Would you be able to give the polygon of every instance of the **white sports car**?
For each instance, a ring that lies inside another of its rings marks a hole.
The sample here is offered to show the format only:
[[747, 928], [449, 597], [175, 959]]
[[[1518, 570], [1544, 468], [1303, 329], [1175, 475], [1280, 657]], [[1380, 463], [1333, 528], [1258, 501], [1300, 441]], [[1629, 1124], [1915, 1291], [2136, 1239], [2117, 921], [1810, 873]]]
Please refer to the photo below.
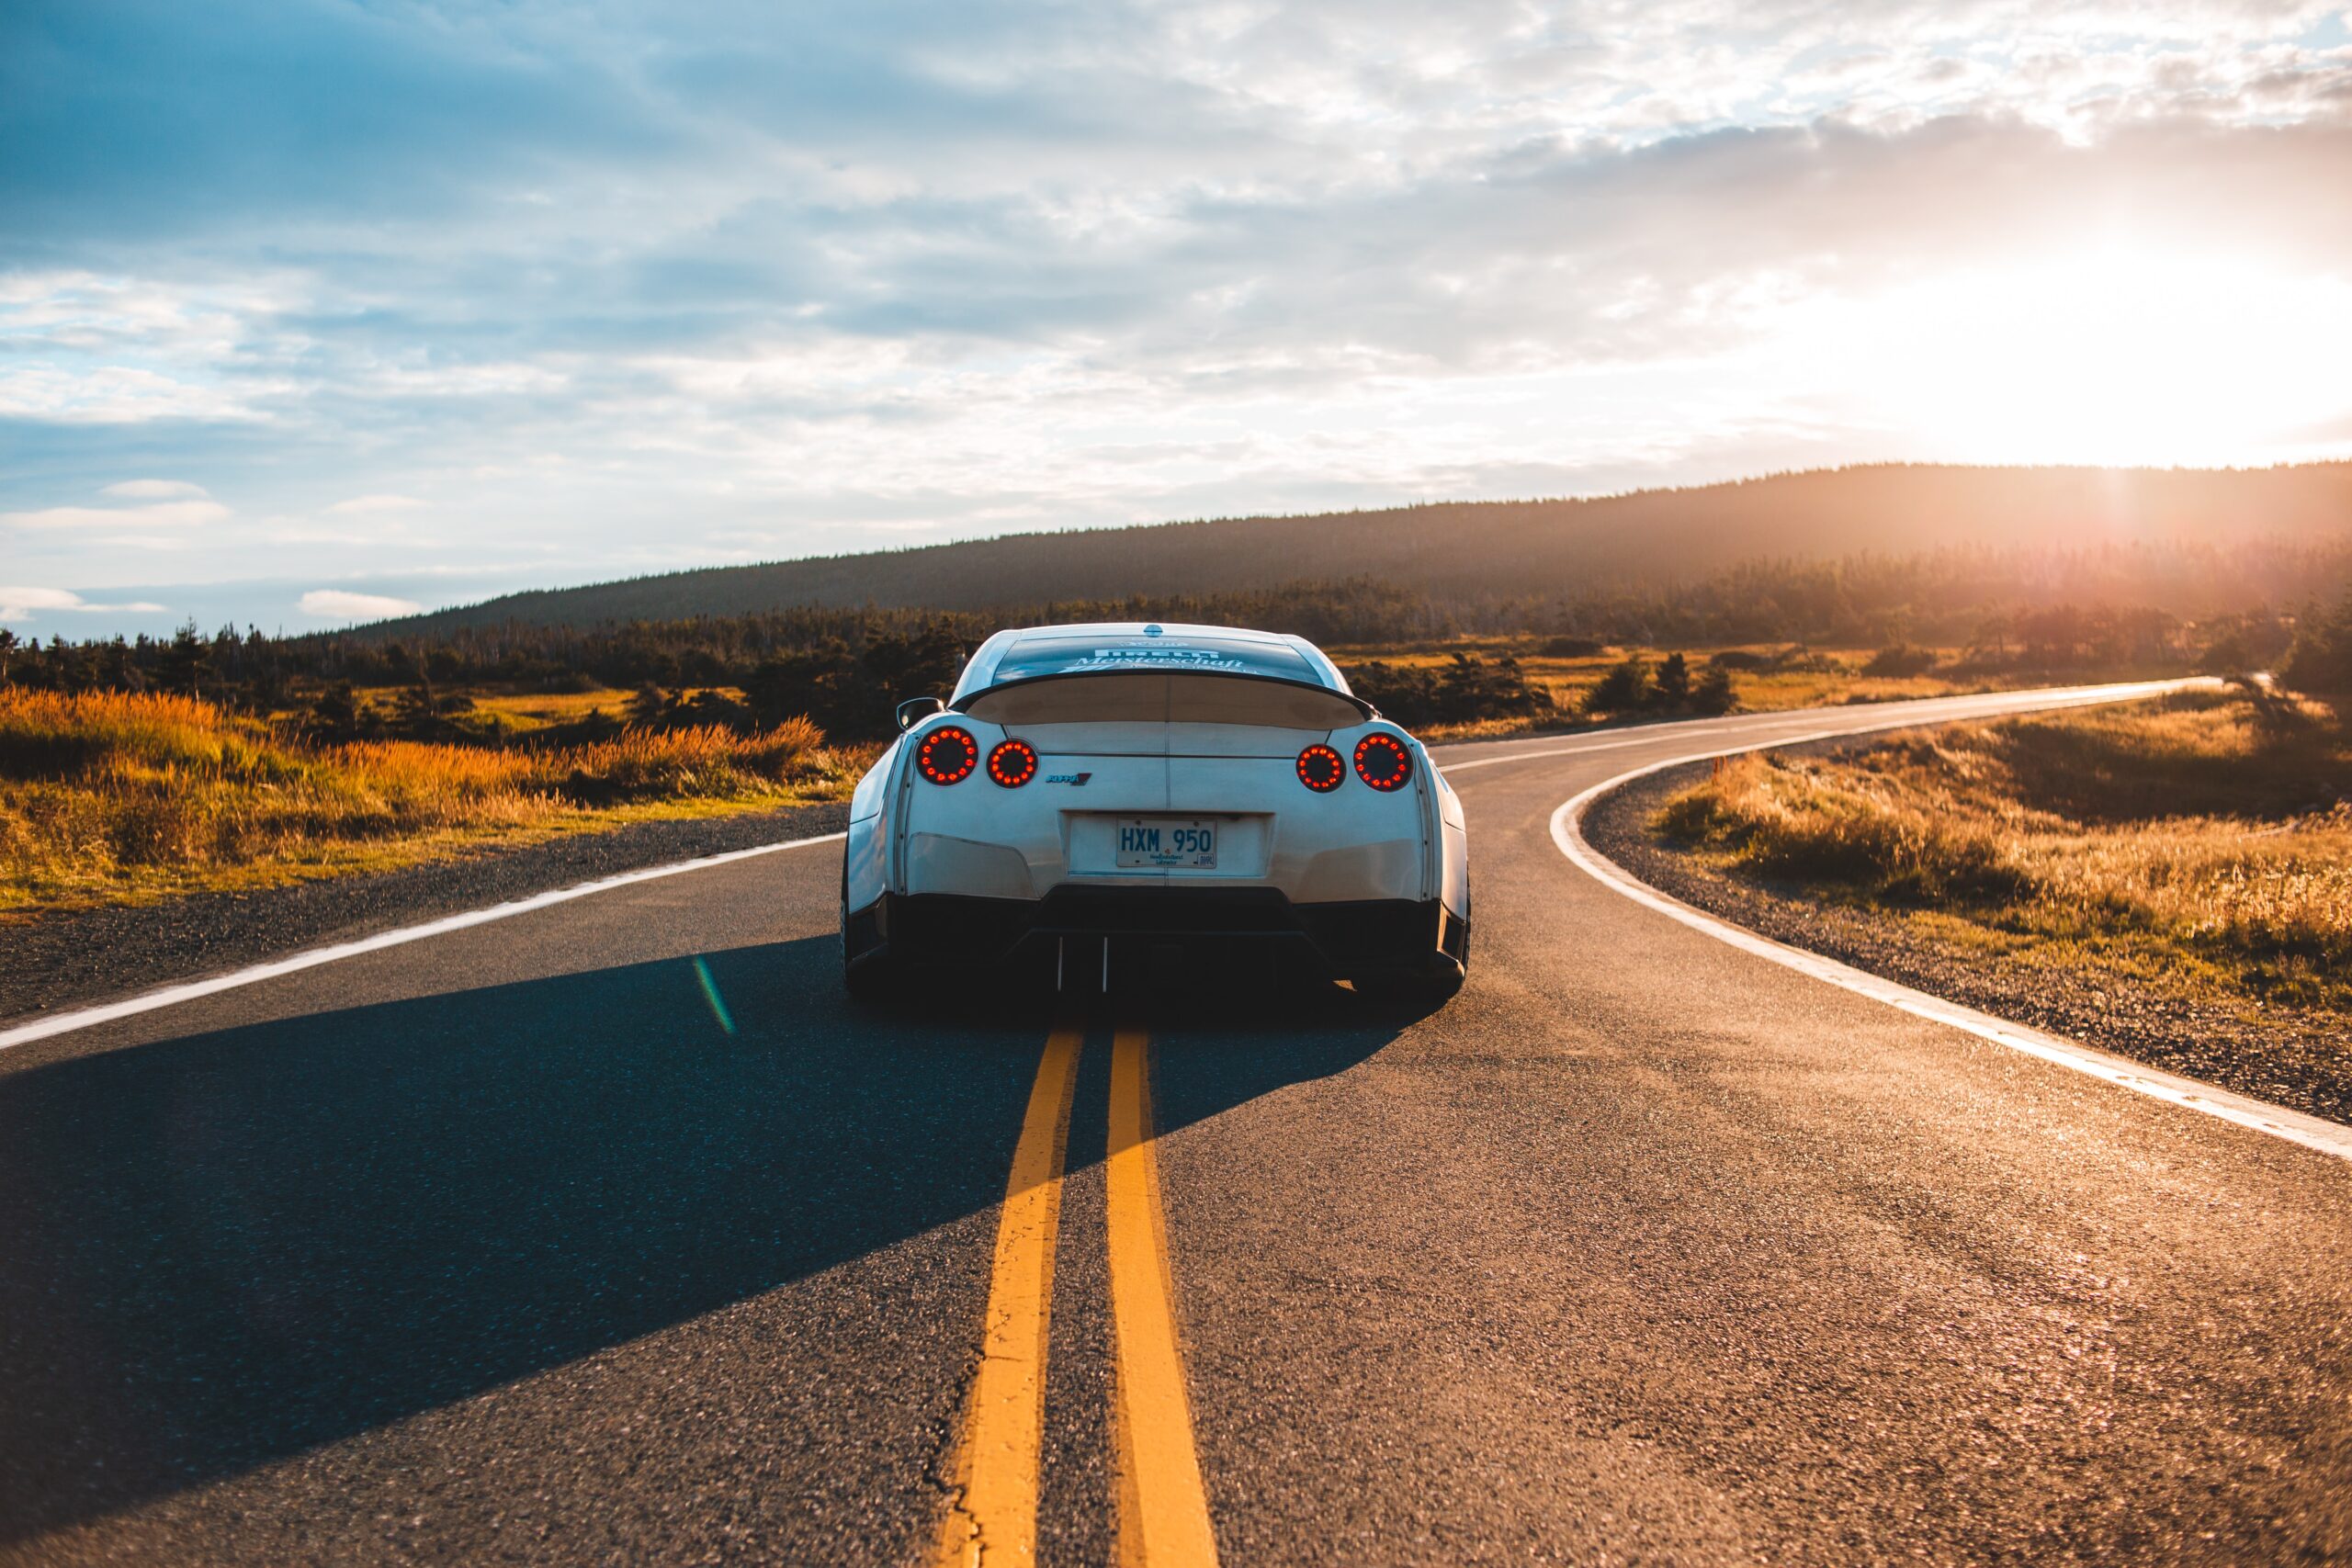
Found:
[[1102, 989], [1157, 946], [1219, 943], [1256, 947], [1396, 999], [1441, 999], [1460, 987], [1467, 966], [1469, 907], [1465, 828], [1459, 801], [1418, 741], [1358, 698], [1323, 652], [1298, 637], [1211, 626], [1120, 623], [1000, 631], [972, 656], [949, 699], [914, 698], [898, 710], [902, 733], [855, 788], [843, 863], [841, 930], [845, 982], [854, 994], [876, 994], [905, 972], [1034, 962], [1067, 989]]

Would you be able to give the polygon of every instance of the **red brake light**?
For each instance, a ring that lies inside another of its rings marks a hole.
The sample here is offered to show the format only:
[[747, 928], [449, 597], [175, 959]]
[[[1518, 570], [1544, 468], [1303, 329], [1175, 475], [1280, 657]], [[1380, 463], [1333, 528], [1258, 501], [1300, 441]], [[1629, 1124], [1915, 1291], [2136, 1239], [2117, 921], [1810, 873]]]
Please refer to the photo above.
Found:
[[988, 757], [987, 771], [993, 782], [1003, 787], [1013, 788], [1025, 784], [1035, 777], [1039, 764], [1038, 754], [1026, 741], [1010, 738], [993, 749]]
[[1396, 791], [1410, 782], [1412, 772], [1410, 754], [1403, 742], [1392, 735], [1376, 731], [1359, 741], [1354, 750], [1354, 768], [1359, 777], [1369, 786], [1383, 792]]
[[919, 744], [915, 760], [918, 770], [929, 782], [943, 785], [956, 784], [973, 773], [979, 757], [977, 742], [967, 730], [948, 725], [928, 732]]
[[1328, 793], [1337, 788], [1344, 780], [1347, 766], [1340, 755], [1329, 746], [1318, 743], [1306, 747], [1298, 756], [1296, 769], [1299, 779], [1307, 788], [1317, 793]]

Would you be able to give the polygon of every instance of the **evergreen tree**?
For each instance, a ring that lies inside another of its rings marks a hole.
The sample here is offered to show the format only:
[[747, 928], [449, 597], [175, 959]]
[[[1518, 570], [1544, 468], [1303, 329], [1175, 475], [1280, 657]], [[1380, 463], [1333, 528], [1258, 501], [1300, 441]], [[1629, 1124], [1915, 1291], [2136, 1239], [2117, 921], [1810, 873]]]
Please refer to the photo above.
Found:
[[629, 722], [641, 728], [657, 728], [662, 726], [674, 704], [674, 699], [666, 696], [654, 682], [648, 681], [640, 684], [632, 697], [628, 710]]
[[1649, 705], [1652, 694], [1650, 671], [1639, 655], [1631, 655], [1607, 671], [1584, 700], [1588, 711], [1602, 715], [1637, 713]]
[[2347, 593], [2331, 612], [2322, 613], [2315, 605], [2304, 615], [2292, 649], [2282, 673], [2283, 682], [2291, 689], [2333, 696], [2352, 695], [2352, 593]]
[[1731, 669], [1719, 661], [1711, 660], [1700, 675], [1690, 693], [1690, 703], [1693, 711], [1703, 716], [1717, 716], [1728, 713], [1736, 705]]
[[164, 651], [164, 668], [168, 689], [194, 697], [200, 697], [203, 680], [210, 665], [212, 655], [211, 645], [200, 635], [192, 618], [178, 629]]
[[1686, 704], [1690, 694], [1690, 675], [1688, 662], [1683, 653], [1675, 650], [1661, 661], [1656, 675], [1657, 696], [1661, 705], [1679, 707]]
[[309, 726], [325, 738], [340, 741], [356, 739], [360, 730], [360, 709], [353, 685], [348, 680], [331, 683], [313, 702], [309, 714]]

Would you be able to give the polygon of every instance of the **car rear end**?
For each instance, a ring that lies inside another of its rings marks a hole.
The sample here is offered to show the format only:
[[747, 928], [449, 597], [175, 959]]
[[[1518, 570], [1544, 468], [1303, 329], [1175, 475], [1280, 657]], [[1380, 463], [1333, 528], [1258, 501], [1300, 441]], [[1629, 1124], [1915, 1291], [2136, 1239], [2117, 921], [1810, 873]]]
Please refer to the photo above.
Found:
[[1034, 963], [1067, 987], [1094, 988], [1154, 949], [1249, 950], [1354, 981], [1458, 976], [1466, 953], [1466, 878], [1449, 899], [1445, 831], [1460, 832], [1459, 807], [1417, 741], [1330, 682], [1189, 665], [1070, 669], [1065, 658], [1045, 673], [998, 681], [910, 731], [887, 806], [891, 829], [868, 848], [883, 894], [844, 930], [849, 951], [925, 967]]

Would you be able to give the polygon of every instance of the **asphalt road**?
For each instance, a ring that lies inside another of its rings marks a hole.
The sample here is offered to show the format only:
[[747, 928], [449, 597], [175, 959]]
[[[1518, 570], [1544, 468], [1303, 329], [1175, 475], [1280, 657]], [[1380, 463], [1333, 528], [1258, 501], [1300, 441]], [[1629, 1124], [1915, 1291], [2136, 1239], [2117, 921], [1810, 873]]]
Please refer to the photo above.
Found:
[[[0, 1562], [912, 1562], [1015, 1545], [999, 1520], [1027, 1518], [1042, 1562], [2332, 1562], [2352, 1553], [2352, 1165], [2105, 1085], [1781, 969], [1635, 905], [1566, 863], [1546, 832], [1554, 807], [1591, 783], [1694, 745], [1682, 727], [1453, 750], [1456, 776], [1473, 831], [1476, 964], [1464, 995], [1430, 1017], [1380, 1015], [1345, 993], [1229, 993], [1200, 978], [1102, 1005], [927, 994], [871, 1012], [846, 1005], [835, 983], [836, 847], [819, 846], [635, 886], [0, 1052]], [[1718, 721], [1721, 744], [1886, 719], [1866, 709]]]

